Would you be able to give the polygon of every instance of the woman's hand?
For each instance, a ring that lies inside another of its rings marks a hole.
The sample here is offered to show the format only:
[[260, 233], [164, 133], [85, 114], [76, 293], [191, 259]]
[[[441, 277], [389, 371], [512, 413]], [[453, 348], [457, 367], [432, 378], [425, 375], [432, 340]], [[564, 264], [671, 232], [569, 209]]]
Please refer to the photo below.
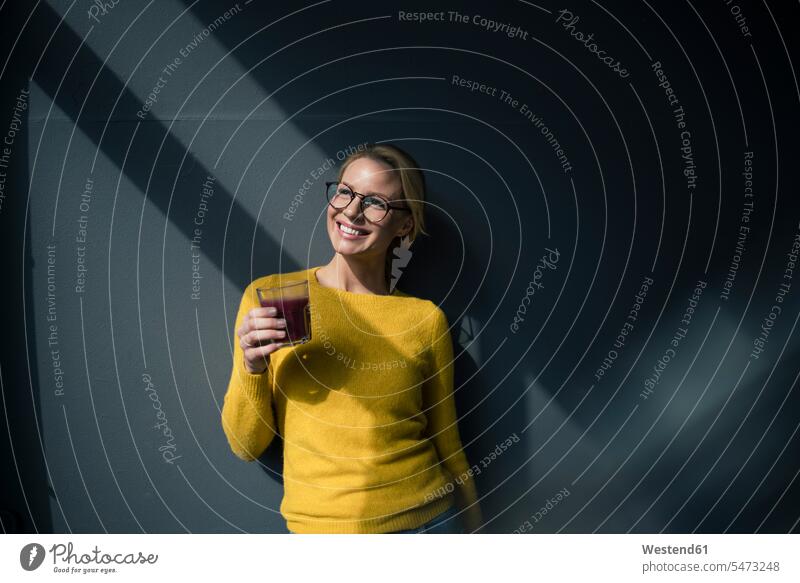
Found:
[[285, 345], [277, 341], [286, 337], [285, 320], [274, 317], [277, 310], [273, 307], [266, 308], [258, 307], [250, 310], [244, 317], [242, 323], [237, 332], [244, 355], [244, 362], [246, 370], [252, 374], [262, 374], [267, 368], [270, 354]]

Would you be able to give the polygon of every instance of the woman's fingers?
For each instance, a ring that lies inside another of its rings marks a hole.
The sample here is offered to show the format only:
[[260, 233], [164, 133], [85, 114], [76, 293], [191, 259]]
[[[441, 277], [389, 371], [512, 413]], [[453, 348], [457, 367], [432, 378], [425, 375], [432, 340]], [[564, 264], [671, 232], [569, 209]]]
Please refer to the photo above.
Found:
[[264, 330], [253, 330], [241, 336], [240, 337], [240, 346], [244, 349], [269, 343], [273, 340], [279, 340], [285, 338], [286, 334], [285, 330], [275, 329], [266, 329]]
[[237, 332], [244, 355], [245, 365], [248, 371], [254, 374], [261, 374], [265, 371], [270, 354], [286, 345], [280, 341], [286, 337], [286, 321], [275, 317], [275, 308], [254, 308], [246, 313]]
[[255, 346], [244, 350], [244, 355], [245, 359], [251, 362], [255, 362], [268, 356], [276, 350], [282, 347], [283, 344], [277, 343], [260, 346]]
[[251, 318], [261, 318], [275, 316], [277, 312], [276, 308], [272, 307], [258, 307], [251, 309], [248, 313]]
[[262, 329], [282, 329], [286, 327], [285, 319], [268, 317], [264, 318], [259, 317], [257, 318], [250, 318], [249, 325], [251, 330]]
[[237, 332], [240, 338], [256, 330], [283, 330], [286, 326], [285, 320], [280, 318], [263, 317], [253, 317], [248, 313], [243, 319], [243, 321]]

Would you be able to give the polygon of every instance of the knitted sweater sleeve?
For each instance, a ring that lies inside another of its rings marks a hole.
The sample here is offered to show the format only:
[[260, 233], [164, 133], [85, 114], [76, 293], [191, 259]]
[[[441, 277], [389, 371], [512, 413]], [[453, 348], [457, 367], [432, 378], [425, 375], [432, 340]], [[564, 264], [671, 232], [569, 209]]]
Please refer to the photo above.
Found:
[[450, 474], [452, 482], [455, 487], [456, 502], [460, 509], [464, 510], [464, 522], [469, 531], [477, 530], [483, 523], [477, 492], [468, 461], [463, 450], [457, 423], [457, 415], [453, 392], [454, 377], [453, 370], [453, 349], [446, 314], [437, 306], [432, 317], [433, 321], [430, 353], [432, 369], [428, 371], [428, 379], [423, 387], [423, 404], [428, 422], [427, 429], [429, 437], [435, 445], [441, 463]]
[[272, 363], [263, 374], [252, 374], [245, 368], [243, 351], [236, 333], [246, 313], [251, 309], [259, 305], [254, 284], [250, 283], [243, 294], [235, 323], [233, 339], [233, 362], [231, 374], [221, 413], [221, 424], [231, 449], [236, 456], [246, 461], [252, 461], [258, 458], [271, 442], [277, 431], [272, 408]]

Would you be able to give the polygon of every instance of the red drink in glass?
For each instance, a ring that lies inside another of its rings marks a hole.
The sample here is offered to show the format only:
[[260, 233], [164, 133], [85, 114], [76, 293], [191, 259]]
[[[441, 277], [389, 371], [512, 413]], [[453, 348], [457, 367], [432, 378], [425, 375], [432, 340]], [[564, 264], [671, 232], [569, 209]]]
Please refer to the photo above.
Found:
[[308, 281], [293, 281], [281, 286], [272, 288], [258, 288], [259, 301], [262, 307], [275, 307], [277, 311], [276, 318], [283, 318], [286, 322], [286, 339], [276, 341], [288, 346], [305, 343], [311, 340], [311, 325], [308, 286]]

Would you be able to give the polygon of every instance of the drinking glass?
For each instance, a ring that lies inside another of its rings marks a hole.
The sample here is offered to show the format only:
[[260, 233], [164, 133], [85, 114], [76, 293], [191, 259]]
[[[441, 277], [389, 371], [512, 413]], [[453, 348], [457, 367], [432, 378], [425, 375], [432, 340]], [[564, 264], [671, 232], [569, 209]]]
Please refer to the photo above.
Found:
[[275, 307], [277, 311], [276, 318], [283, 318], [286, 322], [286, 337], [281, 340], [271, 340], [289, 346], [306, 343], [311, 340], [311, 326], [308, 281], [290, 281], [280, 286], [268, 288], [257, 288], [258, 297], [262, 307]]

